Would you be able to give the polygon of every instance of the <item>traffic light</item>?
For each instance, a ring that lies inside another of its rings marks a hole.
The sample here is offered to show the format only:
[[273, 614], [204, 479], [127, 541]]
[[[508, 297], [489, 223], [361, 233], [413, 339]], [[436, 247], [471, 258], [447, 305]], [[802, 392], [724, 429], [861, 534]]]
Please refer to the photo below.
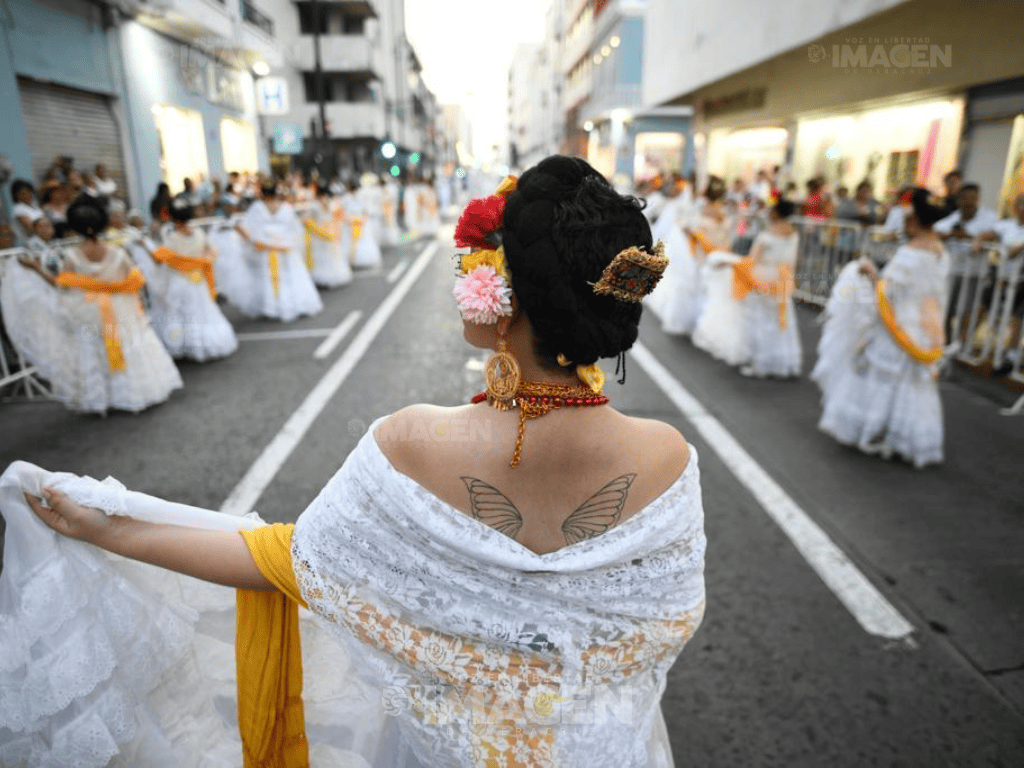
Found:
[[397, 148], [393, 141], [385, 141], [381, 146], [381, 154], [384, 158], [389, 160], [395, 157], [397, 153]]
[[417, 152], [413, 152], [409, 157], [409, 162], [414, 165], [419, 163], [420, 159], [420, 154]]

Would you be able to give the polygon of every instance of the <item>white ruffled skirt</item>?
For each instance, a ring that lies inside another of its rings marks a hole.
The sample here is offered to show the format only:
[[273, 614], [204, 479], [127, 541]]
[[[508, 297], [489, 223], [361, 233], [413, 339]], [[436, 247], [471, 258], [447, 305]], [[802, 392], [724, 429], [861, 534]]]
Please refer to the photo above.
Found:
[[22, 266], [14, 259], [6, 259], [0, 277], [0, 311], [8, 335], [15, 347], [25, 360], [36, 367], [42, 377], [51, 381], [68, 376], [66, 359], [68, 344], [59, 293], [38, 274]]
[[311, 275], [306, 266], [304, 255], [295, 249], [278, 253], [278, 279], [275, 287], [271, 274], [269, 253], [249, 249], [249, 261], [256, 273], [256, 294], [258, 299], [252, 312], [246, 312], [254, 317], [260, 315], [288, 322], [303, 316], [316, 315], [324, 308]]
[[382, 254], [379, 244], [375, 239], [369, 226], [364, 225], [359, 238], [354, 245], [350, 245], [351, 263], [354, 268], [361, 269], [369, 269], [381, 267], [382, 262]]
[[260, 301], [256, 271], [245, 257], [247, 247], [238, 232], [232, 227], [214, 228], [209, 231], [208, 240], [218, 254], [214, 263], [214, 270], [218, 293], [224, 297], [246, 315], [254, 316], [259, 314]]
[[751, 291], [742, 301], [744, 313], [744, 338], [746, 361], [755, 376], [791, 377], [800, 375], [802, 360], [802, 351], [793, 299], [787, 299], [786, 314], [787, 321], [785, 329], [780, 326], [778, 314], [778, 304], [775, 298]]
[[314, 283], [319, 286], [332, 287], [346, 285], [352, 281], [352, 272], [346, 255], [342, 248], [341, 237], [333, 242], [325, 241], [314, 235], [311, 241], [313, 268], [311, 272]]
[[709, 255], [701, 273], [706, 293], [706, 302], [702, 309], [693, 333], [693, 343], [716, 358], [734, 366], [746, 362], [748, 351], [744, 337], [745, 309], [742, 303], [733, 299], [733, 275], [731, 267], [740, 257], [728, 252], [716, 251]]
[[[0, 509], [7, 524], [0, 584], [0, 767], [18, 768], [240, 768], [243, 759], [237, 727], [234, 591], [116, 556], [52, 532], [28, 508], [22, 492], [39, 495], [43, 486], [59, 488], [81, 504], [152, 521], [226, 530], [258, 527], [258, 517], [237, 518], [129, 492], [110, 478], [103, 483], [62, 473], [50, 473], [26, 462], [14, 462], [0, 477]], [[380, 692], [369, 688], [353, 674], [347, 654], [305, 609], [300, 609], [304, 678], [303, 696], [311, 764], [320, 768], [369, 768], [382, 764], [371, 747], [381, 744], [383, 728], [396, 726], [396, 719], [385, 717]]]
[[666, 242], [666, 252], [670, 260], [669, 265], [658, 288], [664, 287], [661, 312], [662, 328], [666, 333], [691, 335], [694, 331], [705, 300], [701, 265], [694, 256], [688, 239], [677, 227], [673, 227]]
[[233, 328], [210, 295], [208, 287], [200, 273], [186, 274], [168, 267], [160, 293], [151, 293], [152, 308], [151, 319], [154, 329], [173, 358], [188, 358], [199, 362], [227, 356], [237, 349], [238, 341]]

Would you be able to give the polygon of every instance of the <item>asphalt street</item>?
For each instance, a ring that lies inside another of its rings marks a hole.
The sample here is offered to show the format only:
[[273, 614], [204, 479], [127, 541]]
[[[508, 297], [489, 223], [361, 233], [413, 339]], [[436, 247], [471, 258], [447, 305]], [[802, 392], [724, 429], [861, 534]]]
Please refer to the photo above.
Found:
[[[629, 414], [664, 419], [679, 428], [699, 453], [708, 540], [706, 620], [671, 672], [663, 704], [677, 765], [699, 767], [1024, 766], [1024, 481], [1021, 469], [1024, 419], [999, 416], [999, 407], [1013, 398], [959, 370], [942, 383], [947, 457], [944, 466], [920, 471], [843, 448], [815, 429], [819, 411], [817, 390], [810, 381], [758, 381], [743, 378], [679, 338], [666, 336], [649, 316], [641, 329], [642, 345], [824, 533], [889, 604], [913, 626], [909, 635], [895, 640], [868, 632], [765, 509], [764, 504], [643, 367], [631, 358], [626, 385], [608, 384], [613, 405]], [[132, 489], [217, 510], [317, 384], [343, 355], [430, 241], [423, 238], [386, 251], [383, 270], [358, 274], [352, 285], [323, 293], [324, 313], [289, 324], [248, 320], [225, 308], [242, 339], [238, 352], [221, 362], [179, 365], [186, 385], [166, 403], [140, 414], [78, 415], [47, 401], [0, 403], [0, 468], [19, 458], [50, 469], [118, 479]], [[351, 372], [267, 484], [254, 507], [269, 521], [293, 521], [324, 486], [374, 419], [414, 402], [460, 405], [481, 389], [480, 353], [465, 344], [451, 294], [452, 245], [444, 240]], [[362, 312], [354, 327], [326, 359], [314, 359], [316, 347], [354, 310]], [[814, 312], [801, 307], [798, 315], [809, 372], [819, 332]], [[321, 331], [316, 335], [280, 334], [299, 330]]]

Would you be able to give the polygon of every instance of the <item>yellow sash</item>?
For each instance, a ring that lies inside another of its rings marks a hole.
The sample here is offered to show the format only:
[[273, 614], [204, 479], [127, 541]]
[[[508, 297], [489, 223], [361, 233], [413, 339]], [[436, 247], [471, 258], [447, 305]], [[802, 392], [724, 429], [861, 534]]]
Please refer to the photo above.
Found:
[[237, 590], [236, 656], [239, 730], [242, 742], [245, 768], [309, 768], [308, 747], [306, 739], [302, 695], [302, 663], [298, 614], [299, 605], [305, 606], [298, 588], [292, 567], [290, 548], [294, 525], [273, 524], [250, 531], [240, 531], [258, 568], [281, 591]]
[[357, 217], [352, 220], [352, 237], [350, 249], [350, 257], [355, 255], [358, 242], [361, 237], [363, 222], [362, 218]]
[[709, 254], [720, 249], [704, 234], [698, 231], [689, 233], [689, 237], [691, 248], [696, 248], [698, 246], [704, 250], [705, 254]]
[[916, 361], [923, 364], [932, 364], [941, 358], [943, 351], [941, 347], [928, 350], [923, 349], [917, 345], [907, 332], [898, 324], [886, 295], [886, 287], [885, 280], [879, 280], [875, 287], [876, 305], [881, 318], [888, 331], [899, 346]]
[[214, 269], [212, 261], [207, 258], [182, 255], [162, 245], [152, 255], [155, 260], [186, 274], [195, 282], [205, 279], [212, 300], [216, 301], [216, 290]]
[[272, 284], [275, 297], [279, 296], [279, 271], [278, 252], [272, 249], [269, 253], [269, 267]]
[[788, 301], [794, 289], [794, 281], [792, 273], [788, 266], [782, 264], [778, 269], [780, 278], [775, 281], [761, 282], [753, 275], [753, 261], [751, 256], [737, 261], [733, 267], [733, 298], [737, 301], [742, 300], [751, 290], [770, 297], [775, 297], [778, 305], [778, 320], [780, 328], [785, 329], [787, 325], [787, 311]]
[[86, 291], [86, 299], [97, 302], [101, 313], [104, 343], [110, 371], [122, 371], [126, 366], [121, 345], [116, 317], [110, 296], [115, 293], [128, 294], [135, 294], [145, 285], [145, 279], [138, 267], [133, 267], [127, 277], [117, 283], [103, 281], [73, 272], [63, 272], [55, 279], [59, 285]]
[[326, 242], [336, 242], [338, 234], [327, 227], [321, 227], [313, 219], [307, 219], [305, 223], [306, 264], [309, 271], [313, 271], [313, 260], [312, 239], [314, 235]]

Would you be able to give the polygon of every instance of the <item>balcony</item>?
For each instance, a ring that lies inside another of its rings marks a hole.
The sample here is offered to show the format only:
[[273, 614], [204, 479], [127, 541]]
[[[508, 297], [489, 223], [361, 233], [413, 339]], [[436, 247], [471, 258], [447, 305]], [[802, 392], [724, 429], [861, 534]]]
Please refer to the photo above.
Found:
[[[384, 110], [380, 104], [365, 102], [350, 103], [346, 102], [330, 102], [325, 105], [326, 118], [331, 124], [331, 138], [340, 139], [363, 137], [382, 137], [385, 132]], [[293, 108], [291, 115], [295, 117], [296, 121], [308, 128], [312, 119], [319, 118], [318, 104], [301, 104]]]
[[244, 21], [254, 26], [270, 37], [274, 38], [274, 23], [272, 19], [260, 10], [249, 0], [241, 0], [242, 17]]
[[130, 10], [134, 11], [138, 22], [178, 40], [209, 45], [212, 40], [230, 40], [234, 35], [234, 22], [223, 0], [138, 0], [130, 4]]
[[[360, 73], [367, 77], [375, 77], [379, 69], [379, 51], [373, 47], [364, 35], [321, 35], [320, 40], [322, 66], [325, 71], [335, 71]], [[313, 36], [302, 35], [295, 44], [294, 59], [298, 69], [306, 71], [315, 70]]]

